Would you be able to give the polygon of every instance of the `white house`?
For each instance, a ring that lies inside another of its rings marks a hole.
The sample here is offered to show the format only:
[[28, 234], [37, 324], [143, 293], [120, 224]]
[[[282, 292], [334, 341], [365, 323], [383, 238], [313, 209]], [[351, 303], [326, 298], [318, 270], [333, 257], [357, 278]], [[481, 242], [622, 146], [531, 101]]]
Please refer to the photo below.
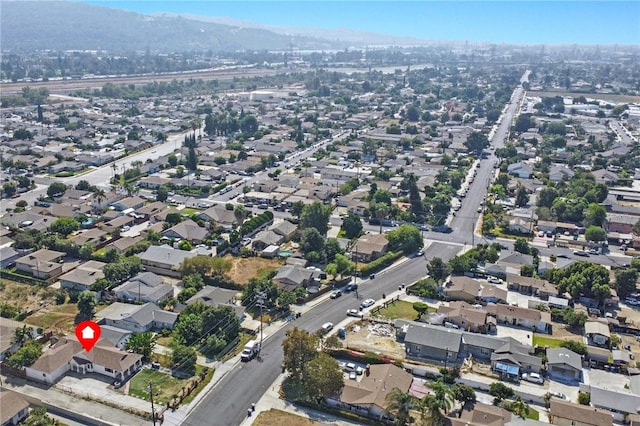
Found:
[[64, 336], [55, 340], [31, 366], [25, 368], [26, 376], [30, 379], [49, 384], [55, 383], [70, 370], [81, 374], [96, 373], [115, 379], [124, 380], [131, 376], [142, 367], [142, 355], [123, 351], [109, 346], [95, 345], [90, 352], [86, 351], [75, 337]]

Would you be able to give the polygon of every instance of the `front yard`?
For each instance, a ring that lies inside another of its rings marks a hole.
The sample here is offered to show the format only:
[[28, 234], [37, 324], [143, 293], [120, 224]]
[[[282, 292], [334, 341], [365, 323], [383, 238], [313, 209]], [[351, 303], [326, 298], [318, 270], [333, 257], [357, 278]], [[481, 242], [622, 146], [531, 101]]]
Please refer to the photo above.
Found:
[[224, 259], [229, 260], [232, 264], [231, 270], [226, 275], [232, 280], [240, 285], [244, 285], [248, 283], [250, 279], [258, 276], [263, 273], [272, 271], [282, 266], [283, 265], [283, 261], [276, 259], [267, 259], [259, 257], [249, 257], [245, 258], [241, 257], [235, 257], [227, 254]]
[[281, 424], [285, 424], [291, 426], [311, 426], [319, 424], [307, 418], [294, 414], [273, 408], [269, 410], [259, 413], [255, 420], [252, 424], [255, 426], [269, 426]]
[[160, 405], [164, 405], [180, 392], [183, 386], [187, 383], [187, 379], [179, 379], [170, 375], [149, 369], [143, 369], [132, 378], [129, 385], [129, 394], [141, 398], [145, 400], [149, 400], [149, 393], [147, 390], [149, 383], [153, 383], [154, 398], [154, 402]]

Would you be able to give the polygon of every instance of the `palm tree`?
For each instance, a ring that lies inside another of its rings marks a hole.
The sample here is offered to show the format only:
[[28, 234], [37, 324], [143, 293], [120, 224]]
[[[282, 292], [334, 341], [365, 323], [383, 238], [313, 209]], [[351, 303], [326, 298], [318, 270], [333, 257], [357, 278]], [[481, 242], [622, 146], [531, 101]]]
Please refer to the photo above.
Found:
[[[423, 398], [420, 402], [419, 409], [420, 407], [421, 417], [423, 424], [427, 424], [431, 426], [440, 426], [444, 424], [445, 417], [442, 411], [442, 401], [435, 394], [431, 393]], [[427, 419], [429, 420], [427, 423]]]
[[404, 426], [410, 424], [413, 420], [410, 415], [410, 411], [418, 405], [414, 396], [407, 392], [404, 392], [397, 388], [394, 388], [387, 394], [386, 399], [387, 405], [385, 412], [394, 416], [394, 425]]
[[379, 221], [380, 229], [379, 233], [382, 234], [382, 223], [385, 218], [386, 218], [390, 211], [390, 207], [385, 204], [379, 203], [375, 205], [375, 211], [374, 213], [376, 217]]
[[438, 381], [432, 382], [429, 386], [438, 400], [441, 401], [441, 409], [445, 410], [445, 414], [450, 411], [453, 407], [454, 401], [454, 394], [452, 389], [440, 379]]

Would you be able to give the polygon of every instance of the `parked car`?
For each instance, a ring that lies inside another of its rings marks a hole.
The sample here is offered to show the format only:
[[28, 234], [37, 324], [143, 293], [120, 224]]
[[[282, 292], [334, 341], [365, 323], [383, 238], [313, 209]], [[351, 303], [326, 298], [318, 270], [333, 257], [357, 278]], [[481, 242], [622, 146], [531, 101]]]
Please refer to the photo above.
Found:
[[576, 250], [572, 252], [574, 253], [573, 254], [577, 256], [585, 257], [589, 257], [589, 255], [586, 251], [582, 250]]
[[350, 309], [346, 311], [347, 316], [354, 317], [363, 318], [364, 314], [357, 309]]
[[336, 290], [332, 292], [330, 296], [331, 299], [335, 299], [341, 296], [342, 296], [342, 292], [340, 290]]
[[329, 322], [325, 323], [320, 327], [327, 333], [330, 332], [333, 328], [334, 327], [333, 323]]
[[492, 276], [491, 276], [486, 280], [490, 283], [495, 284], [502, 284], [502, 280], [496, 277]]
[[565, 394], [558, 392], [550, 392], [551, 395], [556, 398], [566, 400], [567, 398]]
[[352, 282], [345, 287], [345, 291], [347, 292], [356, 291], [358, 287], [358, 285], [357, 284]]
[[376, 303], [374, 299], [366, 299], [361, 303], [360, 307], [364, 309], [369, 307]]
[[544, 378], [537, 373], [525, 373], [522, 375], [522, 379], [529, 382], [539, 384], [544, 384]]

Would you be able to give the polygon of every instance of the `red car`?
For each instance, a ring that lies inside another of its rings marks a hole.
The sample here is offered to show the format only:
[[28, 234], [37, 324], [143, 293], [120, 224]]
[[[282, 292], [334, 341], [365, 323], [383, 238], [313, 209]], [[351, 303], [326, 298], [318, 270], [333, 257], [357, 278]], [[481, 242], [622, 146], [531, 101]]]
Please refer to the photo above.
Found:
[[19, 198], [20, 196], [20, 194], [19, 193], [15, 193], [10, 197], [13, 198]]

